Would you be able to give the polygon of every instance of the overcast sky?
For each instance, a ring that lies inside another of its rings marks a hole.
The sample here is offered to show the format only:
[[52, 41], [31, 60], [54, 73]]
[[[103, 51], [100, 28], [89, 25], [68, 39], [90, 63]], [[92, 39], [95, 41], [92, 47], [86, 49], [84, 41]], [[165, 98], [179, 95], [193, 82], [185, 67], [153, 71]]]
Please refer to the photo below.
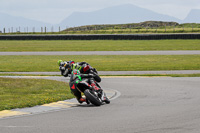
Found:
[[0, 0], [0, 11], [1, 13], [5, 13], [16, 16], [21, 16], [27, 18], [55, 24], [59, 23], [73, 12], [88, 12], [97, 10], [108, 7], [119, 5], [128, 4], [132, 4], [141, 7], [149, 9], [156, 12], [173, 16], [180, 19], [184, 19], [187, 15], [191, 9], [200, 9], [200, 0]]

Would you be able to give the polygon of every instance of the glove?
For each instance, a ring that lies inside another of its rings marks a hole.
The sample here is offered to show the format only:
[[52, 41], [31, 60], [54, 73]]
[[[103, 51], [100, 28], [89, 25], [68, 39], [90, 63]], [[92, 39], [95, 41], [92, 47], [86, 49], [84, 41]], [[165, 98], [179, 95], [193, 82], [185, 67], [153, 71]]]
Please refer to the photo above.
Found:
[[98, 73], [96, 69], [97, 68], [93, 68], [93, 71], [98, 74]]
[[91, 77], [95, 77], [95, 75], [91, 74], [87, 74]]

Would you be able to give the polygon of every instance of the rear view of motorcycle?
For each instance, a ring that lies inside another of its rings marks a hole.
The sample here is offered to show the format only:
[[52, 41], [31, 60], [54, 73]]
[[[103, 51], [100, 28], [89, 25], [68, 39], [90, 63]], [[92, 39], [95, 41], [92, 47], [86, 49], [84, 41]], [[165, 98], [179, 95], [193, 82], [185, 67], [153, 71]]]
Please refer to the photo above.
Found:
[[[107, 97], [105, 93], [98, 83], [96, 82], [101, 81], [101, 79], [98, 74], [94, 73], [86, 74], [80, 74], [79, 70], [74, 69], [70, 77], [70, 83], [69, 81], [70, 87], [70, 88], [72, 92], [76, 97], [80, 104], [81, 103], [85, 101], [88, 104], [92, 103], [93, 105], [98, 106], [102, 105], [104, 103], [109, 104], [110, 102], [110, 101]], [[86, 98], [85, 100], [82, 98], [81, 93], [85, 93], [84, 94]], [[97, 81], [94, 79], [98, 79]]]

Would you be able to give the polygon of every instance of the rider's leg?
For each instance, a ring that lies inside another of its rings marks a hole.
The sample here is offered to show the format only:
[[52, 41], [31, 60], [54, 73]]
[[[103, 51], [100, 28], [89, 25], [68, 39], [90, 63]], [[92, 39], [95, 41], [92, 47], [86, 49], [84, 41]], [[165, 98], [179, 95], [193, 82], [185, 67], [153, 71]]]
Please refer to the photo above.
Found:
[[86, 102], [86, 99], [82, 98], [81, 93], [78, 89], [77, 90], [76, 84], [72, 84], [74, 83], [70, 84], [71, 93], [75, 96], [78, 102], [81, 103]]

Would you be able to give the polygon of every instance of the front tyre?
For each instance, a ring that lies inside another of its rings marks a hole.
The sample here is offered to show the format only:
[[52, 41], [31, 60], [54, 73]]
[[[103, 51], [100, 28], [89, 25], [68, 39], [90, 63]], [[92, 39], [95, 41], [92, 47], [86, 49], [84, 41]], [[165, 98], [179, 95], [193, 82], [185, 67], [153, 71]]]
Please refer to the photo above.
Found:
[[84, 93], [86, 97], [92, 104], [96, 106], [100, 106], [102, 103], [98, 96], [97, 96], [94, 94], [93, 93], [91, 90], [87, 89], [84, 91]]

